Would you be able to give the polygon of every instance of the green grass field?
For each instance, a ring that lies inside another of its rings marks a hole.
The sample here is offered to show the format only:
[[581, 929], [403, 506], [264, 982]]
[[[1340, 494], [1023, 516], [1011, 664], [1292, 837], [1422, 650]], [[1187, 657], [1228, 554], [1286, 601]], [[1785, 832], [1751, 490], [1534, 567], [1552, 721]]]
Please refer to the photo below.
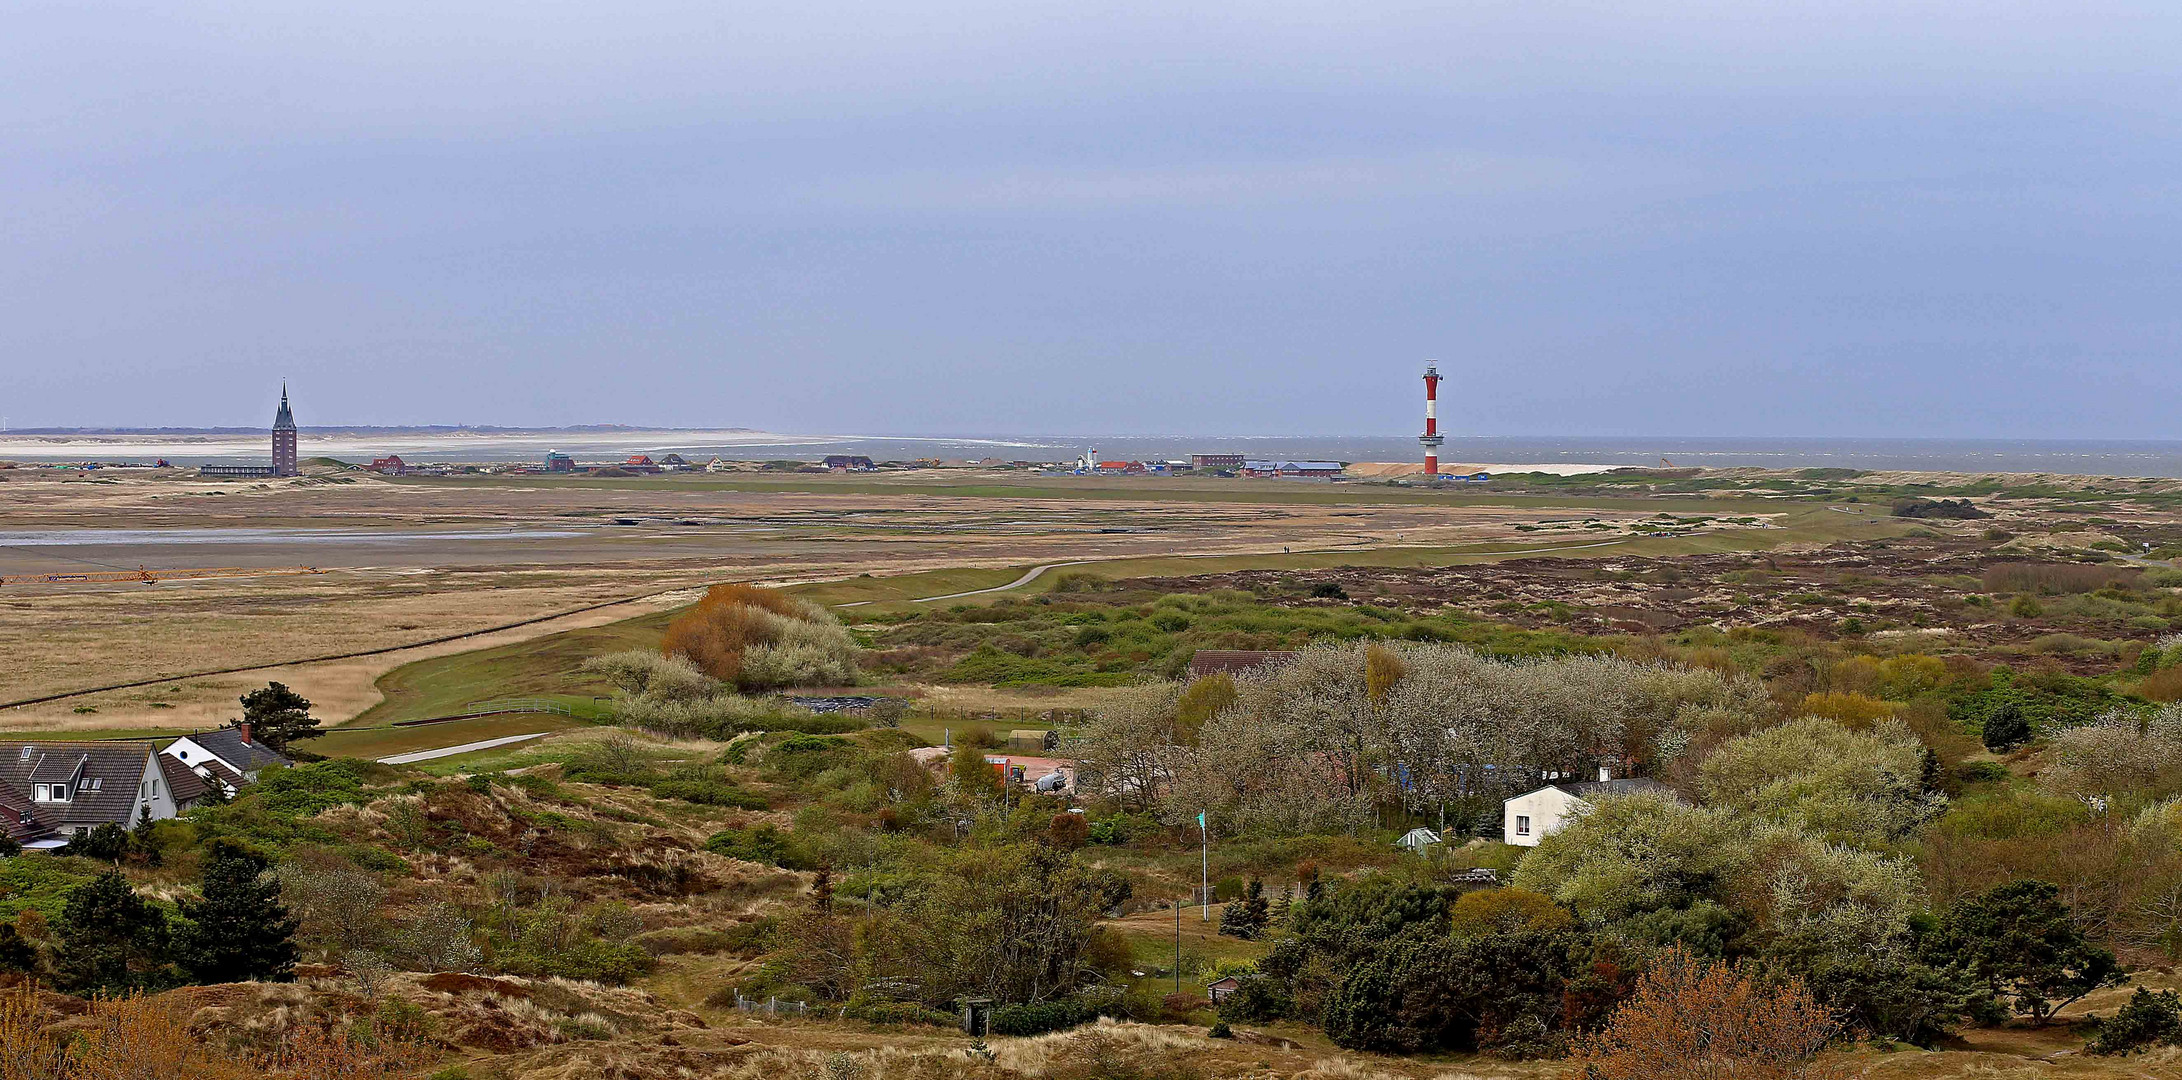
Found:
[[587, 716], [604, 711], [592, 699], [610, 694], [610, 686], [579, 671], [582, 662], [593, 656], [622, 649], [655, 647], [669, 613], [651, 614], [590, 628], [561, 632], [514, 644], [417, 661], [397, 668], [375, 682], [386, 700], [349, 722], [351, 727], [376, 727], [399, 721], [462, 714], [472, 703], [505, 698], [551, 697]]
[[[1538, 532], [1518, 540], [1449, 547], [1412, 547], [1199, 557], [1157, 556], [1105, 561], [1051, 571], [1021, 588], [947, 602], [976, 604], [1047, 591], [1067, 573], [1091, 573], [1107, 579], [1190, 576], [1253, 569], [1310, 569], [1356, 566], [1437, 566], [1552, 555], [1561, 557], [1662, 556], [1768, 548], [1791, 542], [1809, 543], [1899, 535], [1918, 523], [1836, 511], [1808, 504], [1750, 506], [1758, 500], [1662, 500], [1567, 500], [1590, 508], [1617, 501], [1633, 502], [1652, 512], [1706, 513], [1717, 517], [1756, 512], [1781, 512], [1781, 528], [1727, 531], [1668, 537], [1619, 537], [1571, 530]], [[349, 724], [358, 728], [382, 727], [395, 721], [459, 714], [474, 702], [517, 697], [552, 697], [591, 717], [605, 711], [594, 699], [610, 694], [610, 686], [579, 671], [584, 659], [623, 648], [653, 648], [674, 612], [658, 612], [601, 626], [552, 634], [525, 642], [413, 662], [382, 676], [377, 683], [386, 700]], [[840, 613], [852, 622], [860, 615], [925, 608], [908, 601], [1008, 584], [1031, 567], [1025, 565], [1000, 568], [952, 568], [886, 577], [864, 577], [790, 587], [792, 593], [829, 606], [862, 602]], [[376, 756], [472, 740], [448, 737], [443, 730], [430, 741], [377, 751]], [[935, 741], [946, 722], [919, 724], [917, 733]], [[1611, 539], [1620, 541], [1609, 546], [1589, 546]]]

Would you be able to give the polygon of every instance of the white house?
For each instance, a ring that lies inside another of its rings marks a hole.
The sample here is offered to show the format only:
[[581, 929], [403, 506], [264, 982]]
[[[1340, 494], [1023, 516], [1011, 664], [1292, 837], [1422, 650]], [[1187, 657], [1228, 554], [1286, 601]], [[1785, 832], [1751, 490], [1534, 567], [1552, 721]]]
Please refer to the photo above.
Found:
[[1536, 846], [1543, 837], [1558, 831], [1571, 815], [1593, 804], [1588, 800], [1599, 796], [1644, 793], [1664, 793], [1673, 796], [1673, 788], [1658, 781], [1640, 778], [1614, 779], [1609, 768], [1602, 767], [1596, 782], [1556, 782], [1504, 801], [1504, 841], [1513, 846]]
[[0, 831], [27, 848], [51, 848], [106, 823], [129, 828], [145, 815], [157, 821], [173, 817], [205, 792], [199, 778], [178, 766], [170, 768], [149, 740], [74, 742], [0, 742]]
[[177, 739], [162, 750], [162, 755], [176, 760], [207, 782], [219, 784], [231, 793], [238, 790], [242, 784], [254, 782], [262, 769], [271, 764], [289, 765], [292, 761], [253, 739], [250, 724], [241, 724], [234, 727], [195, 733]]

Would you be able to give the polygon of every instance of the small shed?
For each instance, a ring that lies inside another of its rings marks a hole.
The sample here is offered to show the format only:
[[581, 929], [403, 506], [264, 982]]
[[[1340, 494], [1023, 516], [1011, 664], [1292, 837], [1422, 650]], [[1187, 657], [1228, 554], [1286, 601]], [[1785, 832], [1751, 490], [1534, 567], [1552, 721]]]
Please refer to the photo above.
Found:
[[1442, 836], [1430, 828], [1419, 827], [1409, 831], [1396, 841], [1396, 845], [1414, 854], [1422, 854], [1431, 847], [1443, 843]]
[[982, 1037], [990, 1033], [991, 1016], [994, 1005], [994, 999], [987, 997], [960, 998], [961, 1013], [960, 1020], [963, 1031], [973, 1036]]
[[1036, 754], [1056, 748], [1058, 744], [1058, 735], [1051, 730], [1031, 729], [1016, 729], [1010, 731], [1008, 737], [1008, 748], [1011, 753], [1026, 754]]
[[1223, 1005], [1242, 985], [1242, 981], [1236, 976], [1227, 976], [1208, 984], [1207, 989], [1210, 1002], [1215, 1006]]

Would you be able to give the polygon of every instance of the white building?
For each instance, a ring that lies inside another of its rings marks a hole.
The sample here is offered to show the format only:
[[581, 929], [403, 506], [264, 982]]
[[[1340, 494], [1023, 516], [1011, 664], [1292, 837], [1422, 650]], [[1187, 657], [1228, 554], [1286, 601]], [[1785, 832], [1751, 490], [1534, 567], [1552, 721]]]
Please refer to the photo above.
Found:
[[242, 724], [235, 727], [195, 733], [177, 739], [161, 751], [163, 756], [173, 758], [207, 783], [220, 785], [232, 794], [244, 784], [254, 782], [262, 769], [272, 764], [289, 765], [292, 761], [253, 739], [250, 725]]
[[1614, 779], [1609, 768], [1602, 767], [1596, 782], [1556, 782], [1504, 801], [1504, 841], [1513, 846], [1536, 846], [1543, 837], [1558, 831], [1570, 816], [1592, 805], [1589, 800], [1604, 795], [1655, 793], [1674, 794], [1671, 787], [1654, 780], [1640, 778]]

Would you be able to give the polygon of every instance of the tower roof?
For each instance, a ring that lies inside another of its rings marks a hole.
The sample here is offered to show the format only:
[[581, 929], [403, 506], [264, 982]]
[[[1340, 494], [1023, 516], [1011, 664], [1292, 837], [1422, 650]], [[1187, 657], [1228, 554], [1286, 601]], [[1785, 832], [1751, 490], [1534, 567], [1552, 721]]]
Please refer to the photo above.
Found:
[[292, 430], [296, 427], [289, 404], [287, 389], [284, 382], [281, 400], [274, 424], [274, 430]]

